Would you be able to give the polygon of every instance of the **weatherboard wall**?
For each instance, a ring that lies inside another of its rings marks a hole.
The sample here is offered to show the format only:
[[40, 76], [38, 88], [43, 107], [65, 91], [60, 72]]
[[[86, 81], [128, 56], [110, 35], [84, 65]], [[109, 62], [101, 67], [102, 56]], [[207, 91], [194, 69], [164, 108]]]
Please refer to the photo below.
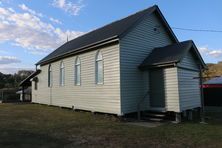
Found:
[[165, 106], [167, 111], [181, 112], [180, 111], [180, 107], [179, 96], [178, 79], [178, 69], [175, 67], [171, 67], [173, 68], [164, 68], [164, 81], [165, 97]]
[[178, 63], [178, 67], [179, 66], [183, 68], [186, 68], [192, 70], [197, 70], [198, 72], [199, 68], [197, 62], [194, 57], [191, 51], [189, 51], [184, 57], [181, 61], [182, 62]]
[[[167, 32], [159, 18], [158, 18], [155, 13], [151, 14], [152, 15], [147, 14], [147, 17], [143, 20], [129, 32], [120, 40], [120, 63], [121, 75], [120, 73], [121, 81], [121, 111], [123, 114], [137, 111], [137, 104], [143, 97], [149, 89], [149, 72], [144, 72], [138, 69], [138, 67], [143, 61], [150, 53], [155, 47], [160, 47], [168, 45], [173, 42]], [[143, 105], [142, 109], [144, 110], [149, 108], [149, 94], [141, 105]], [[157, 31], [153, 30], [157, 27]]]
[[178, 81], [179, 87], [180, 105], [181, 111], [187, 110], [188, 109], [192, 109], [197, 107], [201, 107], [200, 89], [199, 84], [199, 79], [194, 79], [196, 76], [196, 78], [199, 77], [198, 63], [194, 57], [191, 52], [188, 52], [186, 56], [182, 59], [181, 63], [179, 63], [178, 72]]
[[34, 85], [34, 81], [32, 81], [32, 102], [37, 103], [46, 104], [50, 104], [50, 88], [49, 88], [47, 83], [48, 81], [48, 66], [44, 66], [42, 67], [41, 68], [41, 73], [37, 75], [38, 79], [38, 83], [37, 86], [38, 86], [37, 90], [34, 89], [35, 83]]
[[[117, 44], [111, 46], [96, 50], [84, 53], [79, 55], [66, 58], [62, 60], [64, 62], [65, 70], [65, 85], [60, 87], [59, 82], [59, 77], [60, 61], [55, 62], [51, 63], [52, 69], [53, 80], [52, 87], [48, 87], [48, 64], [41, 67], [42, 72], [38, 75], [39, 81], [38, 86], [38, 90], [33, 90], [33, 102], [58, 106], [70, 108], [74, 106], [75, 109], [89, 110], [89, 111], [110, 113], [117, 114], [121, 114], [120, 109], [120, 82], [119, 51], [119, 45]], [[95, 61], [97, 50], [101, 50], [104, 60], [104, 84], [100, 85], [95, 83]], [[75, 61], [77, 56], [79, 56], [81, 63], [81, 86], [76, 86], [74, 80], [75, 76], [74, 67]]]

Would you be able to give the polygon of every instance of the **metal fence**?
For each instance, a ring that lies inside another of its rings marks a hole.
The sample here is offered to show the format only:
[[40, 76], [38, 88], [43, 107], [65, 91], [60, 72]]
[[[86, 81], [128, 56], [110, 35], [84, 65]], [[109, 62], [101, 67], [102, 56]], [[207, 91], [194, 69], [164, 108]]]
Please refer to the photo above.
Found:
[[17, 89], [0, 89], [0, 101], [5, 102], [16, 102], [20, 100], [20, 95], [15, 93], [17, 92]]

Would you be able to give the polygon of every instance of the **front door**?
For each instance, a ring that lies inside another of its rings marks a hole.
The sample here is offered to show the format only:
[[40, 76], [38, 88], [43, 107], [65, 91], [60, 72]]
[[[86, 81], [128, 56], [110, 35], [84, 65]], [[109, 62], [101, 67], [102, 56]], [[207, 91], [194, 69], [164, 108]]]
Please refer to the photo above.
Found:
[[165, 106], [165, 95], [164, 78], [164, 73], [163, 69], [153, 69], [152, 71], [151, 69], [149, 76], [150, 74], [150, 107], [153, 108], [164, 108]]

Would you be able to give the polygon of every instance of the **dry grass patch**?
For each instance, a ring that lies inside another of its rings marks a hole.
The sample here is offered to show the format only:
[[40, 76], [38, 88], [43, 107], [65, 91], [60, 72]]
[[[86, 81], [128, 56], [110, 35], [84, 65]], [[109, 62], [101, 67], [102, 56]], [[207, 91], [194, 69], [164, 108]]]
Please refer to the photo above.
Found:
[[180, 124], [167, 124], [154, 128], [150, 128], [128, 125], [123, 122], [121, 122], [112, 116], [93, 114], [86, 112], [76, 112], [66, 109], [33, 104], [0, 104], [0, 147], [79, 147], [156, 147], [221, 147], [222, 143], [222, 112], [212, 113], [207, 114], [212, 118], [208, 122], [210, 124], [204, 125], [194, 122], [187, 122]]

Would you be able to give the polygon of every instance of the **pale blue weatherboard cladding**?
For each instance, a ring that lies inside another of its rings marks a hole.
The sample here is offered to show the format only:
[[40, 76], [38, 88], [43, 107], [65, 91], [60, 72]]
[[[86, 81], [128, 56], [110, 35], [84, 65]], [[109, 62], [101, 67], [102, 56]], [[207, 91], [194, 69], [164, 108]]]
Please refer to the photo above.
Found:
[[200, 94], [199, 79], [195, 79], [199, 76], [199, 68], [197, 63], [198, 63], [197, 61], [191, 52], [190, 50], [184, 58], [183, 58], [179, 64], [180, 67], [182, 67], [182, 68], [178, 68], [178, 79], [180, 103], [180, 110], [182, 111], [188, 109], [199, 107], [201, 103]]
[[[168, 45], [173, 43], [173, 42], [163, 26], [163, 24], [155, 13], [149, 15], [136, 26], [124, 37], [120, 41], [120, 60], [121, 94], [121, 108], [122, 114], [133, 112], [137, 111], [137, 103], [144, 95], [149, 88], [148, 82], [148, 76], [149, 78], [148, 72], [143, 72], [138, 69], [138, 67], [149, 54], [155, 47], [160, 47]], [[148, 109], [149, 105], [148, 97], [143, 104], [144, 105], [144, 109]], [[157, 27], [157, 31], [153, 30]]]
[[199, 83], [199, 79], [192, 79], [199, 76], [199, 72], [189, 70], [178, 68], [178, 81], [179, 89], [180, 107], [180, 111], [184, 111], [185, 110], [194, 108], [199, 107], [201, 106], [200, 91]]
[[199, 68], [197, 63], [199, 62], [196, 60], [191, 52], [191, 50], [190, 50], [181, 61], [179, 64], [179, 66], [184, 67], [182, 68], [187, 68], [191, 70], [198, 70], [199, 72]]

